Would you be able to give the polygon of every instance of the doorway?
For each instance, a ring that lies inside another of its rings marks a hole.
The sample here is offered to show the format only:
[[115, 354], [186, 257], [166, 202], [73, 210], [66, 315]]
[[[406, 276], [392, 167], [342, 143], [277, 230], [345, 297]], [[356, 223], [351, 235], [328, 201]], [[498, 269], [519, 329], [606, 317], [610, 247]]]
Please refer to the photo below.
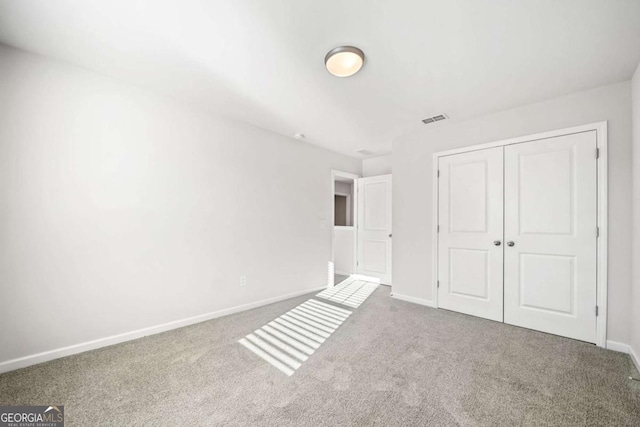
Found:
[[332, 170], [332, 250], [328, 274], [328, 286], [331, 287], [348, 279], [358, 279], [391, 286], [392, 254], [392, 174], [361, 178], [356, 175]]
[[332, 231], [332, 252], [329, 267], [328, 286], [333, 286], [344, 281], [356, 272], [357, 219], [356, 215], [357, 209], [357, 192], [356, 188], [358, 175], [337, 171], [332, 171], [332, 217], [331, 221]]

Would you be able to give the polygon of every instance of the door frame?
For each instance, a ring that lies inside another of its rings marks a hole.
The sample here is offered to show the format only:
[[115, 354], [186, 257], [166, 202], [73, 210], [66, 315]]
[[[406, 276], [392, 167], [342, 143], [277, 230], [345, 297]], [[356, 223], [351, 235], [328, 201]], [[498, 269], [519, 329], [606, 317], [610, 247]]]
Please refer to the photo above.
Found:
[[[362, 177], [356, 174], [332, 169], [331, 172], [331, 195], [330, 199], [331, 207], [330, 219], [331, 241], [330, 266], [328, 273], [327, 283], [327, 287], [332, 287], [335, 285], [334, 280], [334, 274], [335, 240], [334, 229], [335, 231], [335, 195], [337, 194], [335, 190], [335, 179], [339, 177], [353, 180], [353, 200], [353, 211], [351, 212], [352, 218], [352, 227], [354, 231], [353, 266], [356, 266], [357, 256], [357, 209], [358, 196], [356, 187], [357, 183], [356, 180]], [[355, 274], [355, 271], [350, 274]]]
[[592, 131], [596, 131], [596, 146], [598, 151], [597, 164], [597, 225], [599, 233], [597, 239], [596, 304], [598, 308], [598, 314], [596, 320], [596, 346], [606, 348], [608, 283], [607, 277], [608, 261], [608, 156], [607, 121], [603, 121], [584, 125], [561, 129], [470, 146], [433, 153], [432, 187], [433, 200], [432, 247], [432, 291], [434, 307], [438, 308], [438, 259], [439, 185], [438, 166], [440, 157], [480, 150], [552, 138], [560, 136]]

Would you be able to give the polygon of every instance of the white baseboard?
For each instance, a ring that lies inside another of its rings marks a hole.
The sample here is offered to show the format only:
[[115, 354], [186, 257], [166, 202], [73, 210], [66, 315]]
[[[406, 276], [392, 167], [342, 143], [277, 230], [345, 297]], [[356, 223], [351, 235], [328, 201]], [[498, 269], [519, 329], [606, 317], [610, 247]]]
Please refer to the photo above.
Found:
[[606, 347], [607, 349], [628, 354], [630, 354], [630, 345], [610, 340], [606, 340]]
[[629, 354], [632, 361], [633, 361], [638, 372], [640, 372], [640, 359], [638, 356], [638, 355], [630, 345], [629, 347]]
[[607, 340], [606, 344], [606, 348], [615, 351], [621, 352], [629, 355], [637, 370], [640, 372], [640, 359], [638, 355], [630, 345], [614, 341]]
[[195, 324], [217, 318], [267, 305], [321, 290], [326, 289], [326, 285], [314, 288], [295, 292], [255, 302], [220, 310], [162, 324], [107, 337], [39, 353], [5, 361], [0, 363], [0, 374], [60, 358], [140, 338]]
[[437, 308], [434, 302], [430, 300], [423, 299], [409, 296], [395, 293], [396, 292], [392, 292], [391, 295], [394, 298], [405, 301], [425, 306], [433, 308]]

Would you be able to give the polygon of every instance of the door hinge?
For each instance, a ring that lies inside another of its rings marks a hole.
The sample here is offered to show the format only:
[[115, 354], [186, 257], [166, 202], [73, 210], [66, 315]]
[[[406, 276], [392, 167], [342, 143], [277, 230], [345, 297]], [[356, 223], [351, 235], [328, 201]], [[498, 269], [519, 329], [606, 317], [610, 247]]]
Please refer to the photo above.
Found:
[[441, 226], [437, 225], [437, 233], [441, 232], [440, 231], [440, 227]]
[[599, 226], [596, 226], [596, 237], [599, 237]]
[[438, 179], [440, 176], [440, 172], [441, 171], [437, 170], [437, 175]]
[[595, 310], [596, 318], [599, 314], [599, 308], [600, 307], [596, 306]]
[[600, 154], [599, 148], [596, 148], [596, 159], [599, 159], [599, 152]]
[[440, 286], [440, 283], [438, 279], [437, 284], [437, 288], [441, 287]]

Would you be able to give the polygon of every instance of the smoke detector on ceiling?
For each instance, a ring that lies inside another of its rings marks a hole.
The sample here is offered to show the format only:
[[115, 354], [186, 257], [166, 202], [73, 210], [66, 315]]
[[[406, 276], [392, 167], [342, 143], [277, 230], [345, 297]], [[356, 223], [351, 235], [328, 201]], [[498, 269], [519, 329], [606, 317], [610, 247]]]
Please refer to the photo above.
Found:
[[443, 113], [441, 114], [423, 119], [422, 122], [425, 124], [429, 124], [448, 119], [448, 116], [445, 114]]

